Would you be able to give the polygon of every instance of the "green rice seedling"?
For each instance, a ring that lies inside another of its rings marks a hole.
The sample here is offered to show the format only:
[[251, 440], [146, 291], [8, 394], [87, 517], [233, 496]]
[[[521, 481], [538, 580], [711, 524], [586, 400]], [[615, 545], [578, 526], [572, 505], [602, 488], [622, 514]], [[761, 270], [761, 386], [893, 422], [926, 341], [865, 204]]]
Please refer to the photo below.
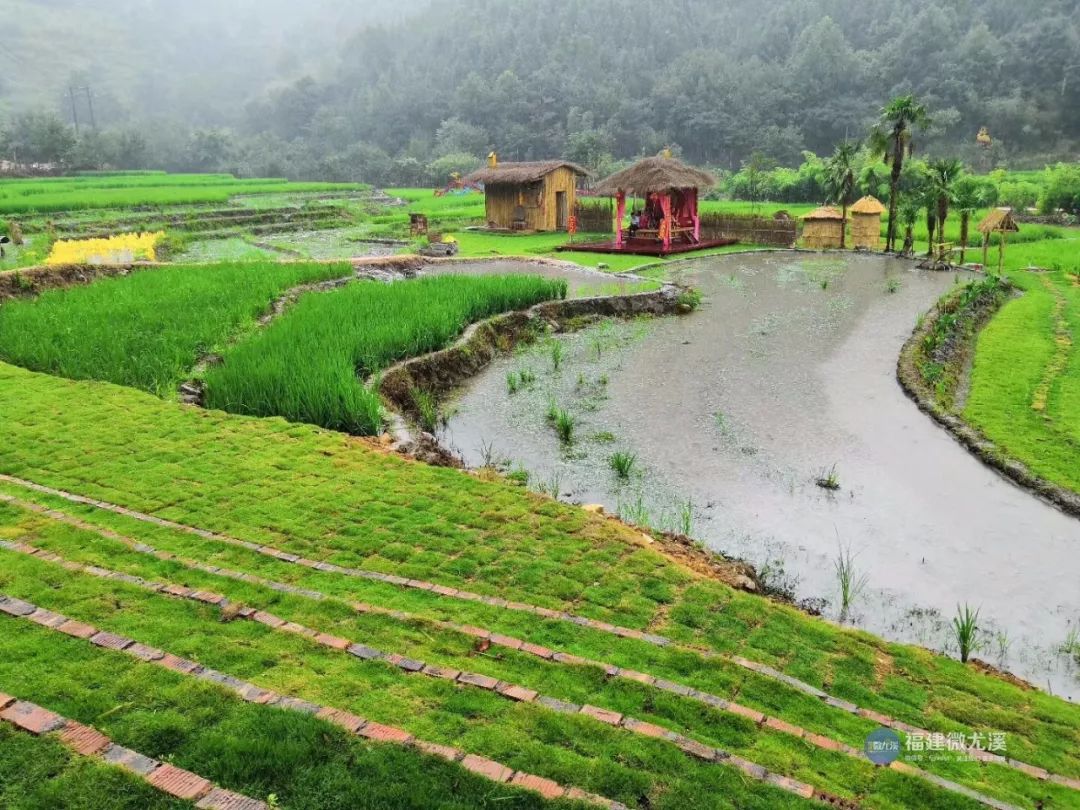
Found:
[[1069, 656], [1080, 666], [1080, 626], [1072, 626], [1069, 630], [1065, 640], [1059, 649], [1062, 654]]
[[574, 441], [574, 436], [577, 424], [576, 418], [565, 409], [558, 409], [554, 422], [555, 429], [561, 443], [565, 445], [571, 445]]
[[901, 281], [896, 278], [889, 278], [886, 283], [886, 292], [890, 294], [895, 294], [901, 289], [902, 285]]
[[539, 494], [548, 496], [556, 500], [560, 498], [562, 492], [561, 479], [560, 473], [556, 470], [545, 480], [537, 480], [536, 485], [536, 490]]
[[530, 480], [530, 473], [524, 468], [518, 467], [507, 474], [507, 479], [516, 485], [522, 487], [527, 487]]
[[591, 437], [591, 440], [599, 444], [611, 444], [615, 442], [616, 438], [615, 434], [609, 431], [602, 431], [595, 434]]
[[550, 423], [554, 424], [558, 419], [560, 410], [556, 401], [554, 398], [550, 398], [548, 402], [545, 414], [546, 420]]
[[609, 464], [620, 480], [625, 481], [629, 480], [636, 466], [637, 458], [635, 454], [623, 451], [619, 451], [611, 455], [609, 459]]
[[521, 387], [532, 385], [536, 382], [537, 378], [536, 374], [530, 369], [520, 369], [518, 372], [518, 379]]
[[520, 381], [518, 375], [513, 372], [507, 373], [506, 379], [508, 391], [511, 396], [515, 394], [519, 391]]
[[639, 493], [634, 500], [627, 502], [620, 501], [617, 507], [617, 511], [620, 518], [625, 522], [643, 529], [652, 529], [652, 516], [643, 498]]
[[676, 527], [677, 533], [685, 537], [691, 537], [694, 532], [694, 508], [693, 501], [689, 499], [684, 502], [679, 503], [676, 510]]
[[858, 573], [855, 563], [856, 556], [849, 547], [840, 546], [837, 557], [834, 561], [834, 568], [840, 591], [840, 610], [839, 619], [842, 624], [846, 622], [852, 605], [863, 592], [868, 582], [868, 575]]
[[837, 472], [837, 465], [835, 464], [830, 468], [823, 468], [815, 480], [817, 486], [830, 491], [837, 491], [841, 488]]
[[978, 638], [979, 632], [978, 621], [980, 609], [972, 610], [969, 604], [965, 604], [962, 608], [958, 603], [957, 608], [957, 614], [952, 623], [954, 638], [957, 643], [961, 662], [967, 663], [972, 652], [978, 649]]
[[419, 423], [423, 430], [433, 434], [437, 432], [440, 422], [440, 414], [436, 398], [431, 392], [417, 388], [413, 388], [410, 393], [418, 417]]
[[553, 371], [559, 371], [562, 365], [565, 354], [565, 347], [558, 341], [552, 341], [550, 348], [550, 355]]

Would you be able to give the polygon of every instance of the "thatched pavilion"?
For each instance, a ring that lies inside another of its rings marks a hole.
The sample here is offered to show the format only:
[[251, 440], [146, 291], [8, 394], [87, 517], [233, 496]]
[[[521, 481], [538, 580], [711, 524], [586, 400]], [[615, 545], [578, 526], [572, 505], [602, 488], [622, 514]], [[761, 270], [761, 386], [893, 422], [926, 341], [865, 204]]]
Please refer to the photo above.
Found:
[[823, 206], [808, 214], [803, 217], [804, 227], [802, 240], [805, 247], [816, 249], [839, 249], [843, 242], [843, 233], [847, 221], [841, 212], [830, 206]]
[[[731, 243], [735, 240], [720, 240], [703, 244], [701, 238], [701, 223], [698, 208], [699, 190], [714, 187], [717, 180], [707, 172], [691, 167], [667, 154], [644, 159], [602, 181], [595, 190], [598, 195], [614, 197], [616, 201], [615, 243], [576, 245], [576, 249], [597, 252], [623, 252], [648, 255], [665, 255]], [[628, 197], [644, 200], [644, 209], [635, 212], [629, 233], [624, 229]]]
[[1011, 208], [997, 208], [990, 211], [986, 218], [979, 224], [978, 229], [983, 236], [983, 266], [985, 271], [988, 258], [988, 251], [991, 234], [995, 233], [999, 234], [999, 261], [998, 274], [1002, 272], [1007, 239], [1007, 234], [1019, 232], [1019, 228], [1011, 215]]
[[851, 235], [854, 247], [872, 250], [879, 250], [881, 242], [881, 227], [882, 215], [885, 210], [884, 205], [875, 197], [868, 195], [856, 202], [849, 210], [852, 215]]
[[576, 206], [576, 189], [578, 177], [588, 176], [587, 170], [571, 162], [559, 160], [531, 162], [500, 162], [493, 153], [488, 166], [469, 175], [463, 182], [470, 184], [483, 184], [485, 193], [486, 217], [489, 227], [496, 229], [527, 231], [549, 231], [566, 230]]

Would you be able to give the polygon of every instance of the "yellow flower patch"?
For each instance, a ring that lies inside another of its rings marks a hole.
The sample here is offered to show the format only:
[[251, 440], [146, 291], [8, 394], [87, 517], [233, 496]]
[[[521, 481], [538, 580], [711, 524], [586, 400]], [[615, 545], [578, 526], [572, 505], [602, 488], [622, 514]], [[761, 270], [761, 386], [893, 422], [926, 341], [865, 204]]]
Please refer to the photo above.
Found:
[[102, 239], [70, 240], [60, 240], [55, 243], [46, 261], [46, 265], [85, 264], [123, 264], [141, 260], [152, 261], [156, 259], [155, 250], [158, 243], [166, 234], [162, 232], [124, 234]]

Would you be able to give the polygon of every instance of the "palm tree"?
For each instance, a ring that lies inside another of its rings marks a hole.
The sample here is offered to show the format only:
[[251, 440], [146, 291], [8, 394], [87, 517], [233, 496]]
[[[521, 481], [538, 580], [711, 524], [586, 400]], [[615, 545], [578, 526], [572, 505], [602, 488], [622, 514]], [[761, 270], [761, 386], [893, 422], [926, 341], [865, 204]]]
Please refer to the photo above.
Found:
[[845, 141], [838, 145], [826, 165], [826, 183], [831, 201], [841, 204], [844, 223], [841, 230], [841, 249], [846, 248], [846, 236], [847, 210], [854, 192], [856, 181], [856, 164], [859, 146], [855, 142]]
[[886, 246], [886, 252], [894, 250], [896, 238], [897, 212], [899, 201], [899, 185], [904, 161], [912, 150], [912, 129], [925, 129], [929, 122], [927, 109], [915, 99], [913, 94], [894, 98], [882, 109], [878, 125], [872, 130], [870, 141], [872, 149], [875, 153], [883, 155], [885, 163], [891, 165], [889, 212]]
[[961, 215], [960, 242], [960, 263], [962, 266], [965, 262], [969, 236], [971, 216], [979, 209], [992, 204], [990, 199], [989, 188], [972, 175], [965, 175], [960, 178], [955, 185], [954, 192], [954, 205]]
[[[949, 213], [950, 204], [956, 199], [956, 184], [962, 175], [964, 170], [963, 163], [955, 159], [939, 159], [929, 164], [928, 191], [935, 209], [938, 238], [939, 243], [943, 243], [945, 239], [945, 228]], [[933, 245], [933, 240], [931, 234], [931, 250]]]
[[903, 250], [901, 251], [902, 255], [909, 258], [913, 255], [914, 235], [914, 226], [918, 216], [920, 207], [917, 199], [911, 196], [907, 196], [901, 203], [899, 207], [899, 217], [900, 221], [905, 227], [905, 234]]

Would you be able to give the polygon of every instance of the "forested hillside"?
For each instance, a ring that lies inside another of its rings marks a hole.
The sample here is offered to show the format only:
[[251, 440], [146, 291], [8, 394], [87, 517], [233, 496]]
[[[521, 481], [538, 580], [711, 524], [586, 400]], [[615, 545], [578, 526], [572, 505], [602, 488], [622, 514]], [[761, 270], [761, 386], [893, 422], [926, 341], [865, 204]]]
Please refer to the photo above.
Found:
[[[448, 0], [355, 4], [326, 0], [313, 4], [229, 2], [227, 14], [206, 0], [167, 6], [159, 0], [100, 3], [69, 0], [7, 0], [9, 26], [2, 54], [21, 69], [0, 88], [12, 112], [38, 107], [69, 119], [60, 65], [79, 64], [82, 80], [104, 99], [98, 114], [101, 128], [134, 130], [143, 142], [138, 161], [113, 143], [79, 151], [68, 144], [78, 163], [146, 163], [174, 169], [225, 169], [319, 179], [419, 181], [497, 148], [503, 156], [522, 159], [563, 154], [595, 166], [673, 145], [693, 161], [734, 169], [756, 151], [782, 164], [798, 164], [803, 149], [824, 153], [845, 136], [862, 136], [887, 98], [913, 90], [935, 115], [918, 148], [972, 158], [976, 133], [985, 125], [994, 139], [992, 163], [1020, 167], [1076, 157], [1080, 144], [1080, 38], [1076, 0], [1043, 0], [1036, 5], [1000, 0], [787, 0], [765, 4], [752, 0], [672, 0], [659, 6], [624, 0]], [[12, 115], [3, 153], [18, 145], [36, 159], [54, 159], [27, 121]], [[64, 59], [90, 42], [97, 59]], [[54, 28], [42, 28], [33, 17], [53, 20]]]

